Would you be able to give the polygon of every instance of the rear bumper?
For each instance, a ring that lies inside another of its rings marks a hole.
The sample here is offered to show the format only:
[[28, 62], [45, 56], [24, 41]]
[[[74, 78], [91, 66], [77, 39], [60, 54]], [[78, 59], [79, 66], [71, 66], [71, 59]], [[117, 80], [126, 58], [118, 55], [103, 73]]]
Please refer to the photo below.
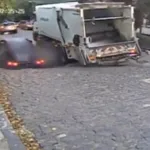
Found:
[[24, 64], [21, 64], [17, 67], [22, 68], [41, 68], [45, 65], [38, 65], [34, 63], [28, 63]]
[[87, 57], [87, 62], [90, 63], [99, 63], [101, 61], [117, 61], [122, 59], [139, 58], [141, 54], [141, 50], [138, 44], [138, 42], [134, 41], [129, 41], [131, 42], [115, 43], [117, 44], [108, 45], [100, 47], [97, 47], [93, 49], [90, 49], [90, 52]]
[[6, 30], [0, 31], [0, 33], [13, 32], [17, 32], [17, 29], [8, 29], [10, 30]]
[[131, 56], [128, 54], [119, 54], [117, 55], [110, 56], [104, 57], [96, 57], [97, 60], [105, 61], [116, 60], [123, 59]]
[[40, 65], [28, 63], [22, 63], [17, 66], [8, 66], [4, 68], [11, 69], [20, 69], [33, 68], [43, 68], [44, 66], [45, 65]]
[[30, 30], [34, 29], [33, 28], [33, 26], [27, 26], [26, 28]]
[[129, 54], [121, 54], [119, 55], [110, 56], [104, 57], [97, 57], [94, 59], [89, 59], [87, 58], [86, 64], [99, 64], [103, 63], [107, 62], [105, 63], [110, 62], [119, 62], [117, 63], [121, 62], [125, 62], [129, 60], [130, 59], [137, 60], [141, 57], [139, 55], [135, 55], [133, 56], [132, 54], [132, 56]]

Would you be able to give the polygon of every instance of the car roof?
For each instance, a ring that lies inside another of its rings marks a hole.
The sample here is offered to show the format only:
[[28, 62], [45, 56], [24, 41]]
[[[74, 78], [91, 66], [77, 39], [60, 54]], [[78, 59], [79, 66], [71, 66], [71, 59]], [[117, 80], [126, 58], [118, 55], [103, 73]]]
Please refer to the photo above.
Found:
[[15, 24], [15, 22], [3, 22], [2, 25], [4, 25]]
[[5, 24], [10, 23], [16, 23], [12, 21], [5, 21], [2, 23], [7, 23]]
[[20, 20], [20, 22], [27, 22], [27, 20]]
[[11, 53], [15, 60], [20, 61], [29, 61], [31, 57], [35, 57], [35, 53], [34, 51], [35, 49], [31, 42], [24, 38], [19, 37], [15, 37], [11, 38], [13, 37], [8, 38], [8, 37], [4, 39], [4, 42], [5, 40], [8, 48], [8, 51]]

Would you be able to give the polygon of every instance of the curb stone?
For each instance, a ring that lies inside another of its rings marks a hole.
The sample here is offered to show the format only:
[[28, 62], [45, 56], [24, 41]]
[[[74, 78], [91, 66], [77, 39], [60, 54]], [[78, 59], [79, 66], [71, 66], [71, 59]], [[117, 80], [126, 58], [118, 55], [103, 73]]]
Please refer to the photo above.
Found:
[[8, 143], [4, 136], [2, 132], [0, 130], [0, 150], [10, 150], [9, 147]]
[[22, 143], [20, 139], [16, 134], [15, 131], [11, 125], [6, 115], [4, 110], [0, 104], [0, 150], [26, 150], [25, 146]]

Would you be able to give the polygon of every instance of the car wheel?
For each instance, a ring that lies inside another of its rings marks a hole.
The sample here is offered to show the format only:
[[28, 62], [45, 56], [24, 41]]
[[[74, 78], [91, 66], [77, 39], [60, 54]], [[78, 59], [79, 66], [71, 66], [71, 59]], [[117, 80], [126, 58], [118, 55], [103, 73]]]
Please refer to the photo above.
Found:
[[14, 33], [15, 34], [19, 31], [16, 30], [12, 32]]
[[28, 27], [25, 27], [25, 30], [28, 30]]

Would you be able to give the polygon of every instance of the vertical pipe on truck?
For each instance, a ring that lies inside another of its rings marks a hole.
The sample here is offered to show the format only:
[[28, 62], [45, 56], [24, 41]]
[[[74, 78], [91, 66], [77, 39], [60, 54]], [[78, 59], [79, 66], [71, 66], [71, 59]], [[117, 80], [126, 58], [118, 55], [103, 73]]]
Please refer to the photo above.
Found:
[[84, 38], [86, 38], [86, 34], [85, 25], [84, 21], [85, 23], [84, 16], [84, 10], [82, 9], [80, 9], [80, 15], [82, 19], [83, 32]]
[[65, 44], [65, 39], [63, 35], [63, 33], [60, 22], [61, 21], [60, 18], [60, 10], [56, 10], [57, 16], [57, 21], [60, 32], [62, 40], [63, 40], [63, 44]]
[[134, 12], [134, 7], [131, 7], [131, 13], [132, 25], [132, 37], [135, 37], [135, 25]]

